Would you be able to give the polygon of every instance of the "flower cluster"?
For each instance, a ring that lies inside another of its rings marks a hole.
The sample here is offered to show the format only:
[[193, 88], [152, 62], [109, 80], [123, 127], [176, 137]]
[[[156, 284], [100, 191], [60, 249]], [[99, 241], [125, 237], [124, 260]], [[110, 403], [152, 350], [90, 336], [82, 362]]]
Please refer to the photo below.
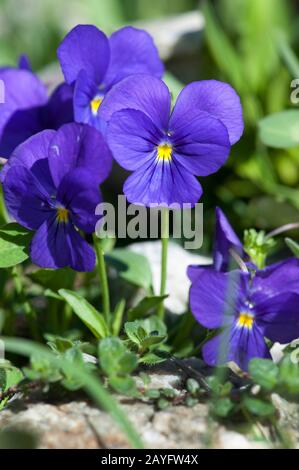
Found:
[[[93, 25], [79, 25], [67, 34], [58, 48], [57, 55], [65, 80], [50, 95], [45, 85], [34, 72], [26, 56], [20, 57], [18, 67], [0, 67], [0, 79], [4, 85], [5, 102], [0, 104], [0, 157], [7, 159], [0, 176], [7, 210], [13, 219], [34, 233], [30, 248], [31, 262], [46, 268], [56, 269], [68, 266], [78, 271], [93, 271], [95, 264], [95, 254], [84, 235], [93, 233], [96, 225], [96, 207], [102, 198], [99, 186], [109, 175], [113, 158], [121, 166], [132, 173], [125, 182], [123, 190], [129, 202], [147, 206], [196, 204], [203, 193], [197, 177], [204, 177], [217, 171], [226, 162], [231, 148], [240, 138], [243, 132], [242, 108], [238, 95], [229, 84], [214, 80], [195, 82], [185, 86], [173, 105], [170, 91], [162, 79], [164, 68], [152, 39], [146, 31], [126, 26], [108, 37]], [[233, 361], [246, 371], [252, 357], [270, 357], [265, 339], [286, 343], [299, 336], [298, 288], [299, 260], [291, 259], [259, 270], [252, 262], [221, 209], [216, 209], [217, 221], [213, 265], [209, 267], [190, 266], [188, 272], [191, 281], [190, 304], [195, 318], [206, 328], [220, 331], [202, 347], [205, 362], [212, 365]], [[232, 253], [242, 269], [231, 269]]]
[[241, 253], [245, 254], [242, 245], [222, 211], [218, 208], [216, 214], [217, 218], [214, 257], [214, 262], [212, 267], [189, 266], [188, 275], [192, 283], [190, 294], [190, 305], [192, 313], [199, 323], [211, 330], [217, 329], [221, 332], [205, 343], [203, 347], [203, 357], [209, 365], [223, 364], [230, 361], [235, 363], [244, 370], [248, 369], [249, 360], [256, 357], [271, 358], [265, 338], [273, 342], [287, 343], [299, 337], [299, 259], [291, 259], [271, 265], [260, 270], [248, 262], [249, 269], [244, 271], [236, 269], [228, 272], [231, 257], [230, 253], [231, 247]]
[[170, 91], [161, 79], [164, 68], [152, 39], [146, 31], [127, 26], [112, 34], [110, 39], [93, 25], [79, 25], [67, 34], [58, 48], [57, 55], [65, 80], [49, 97], [45, 86], [34, 72], [26, 56], [22, 56], [17, 67], [3, 67], [0, 72], [5, 88], [5, 102], [0, 105], [0, 156], [10, 159], [2, 171], [1, 178], [6, 205], [11, 216], [22, 225], [36, 232], [31, 245], [32, 262], [44, 267], [53, 268], [68, 266], [78, 270], [91, 270], [94, 265], [94, 254], [78, 232], [93, 233], [95, 226], [95, 207], [100, 198], [98, 186], [108, 175], [111, 165], [110, 149], [116, 161], [125, 168], [134, 172], [124, 184], [124, 192], [130, 202], [146, 205], [196, 203], [203, 192], [196, 176], [206, 176], [216, 171], [225, 163], [231, 147], [240, 137], [243, 131], [242, 109], [239, 98], [230, 85], [213, 80], [192, 83], [183, 89], [172, 111]]
[[108, 122], [107, 136], [110, 147], [117, 162], [126, 169], [134, 172], [124, 184], [124, 192], [130, 202], [143, 204], [147, 206], [154, 204], [166, 205], [177, 204], [181, 206], [185, 203], [195, 204], [203, 193], [196, 176], [207, 176], [217, 171], [225, 162], [229, 154], [231, 145], [238, 141], [243, 132], [242, 110], [238, 94], [227, 84], [212, 80], [191, 83], [182, 90], [171, 112], [171, 94], [164, 82], [152, 76], [141, 74], [124, 80], [113, 88], [99, 110], [100, 116]]
[[0, 156], [8, 158], [13, 150], [20, 144], [33, 135], [45, 129], [53, 129], [57, 130], [62, 125], [73, 121], [73, 91], [71, 87], [65, 83], [58, 85], [49, 97], [47, 91], [46, 87], [36, 74], [32, 72], [30, 64], [25, 56], [21, 56], [19, 62], [18, 67], [14, 68], [10, 67], [4, 67], [0, 68], [0, 79], [4, 86], [4, 103], [0, 103]]
[[28, 229], [36, 231], [31, 244], [30, 252], [33, 263], [43, 267], [57, 269], [65, 266], [69, 266], [78, 271], [93, 271], [95, 263], [95, 256], [93, 250], [80, 235], [77, 229], [90, 233], [94, 232], [96, 222], [95, 211], [97, 205], [101, 200], [99, 185], [107, 177], [111, 167], [112, 159], [109, 149], [101, 134], [91, 127], [75, 123], [63, 125], [58, 131], [50, 130], [45, 130], [33, 136], [18, 147], [12, 154], [1, 175], [7, 209], [15, 220]]

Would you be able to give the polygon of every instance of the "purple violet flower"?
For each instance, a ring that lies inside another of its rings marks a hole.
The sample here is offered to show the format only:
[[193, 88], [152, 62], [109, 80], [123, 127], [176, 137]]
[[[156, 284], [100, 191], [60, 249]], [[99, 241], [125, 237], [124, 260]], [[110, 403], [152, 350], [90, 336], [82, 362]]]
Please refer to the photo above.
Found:
[[22, 54], [19, 56], [18, 63], [18, 68], [30, 71], [34, 70], [32, 68], [32, 66], [29, 57], [28, 58], [27, 54]]
[[212, 80], [191, 83], [182, 90], [171, 113], [171, 93], [163, 81], [152, 76], [141, 74], [123, 80], [112, 88], [99, 109], [99, 115], [109, 123], [107, 133], [108, 143], [117, 162], [124, 168], [134, 172], [124, 184], [124, 192], [129, 202], [142, 204], [148, 206], [152, 204], [168, 205], [188, 203], [195, 204], [202, 194], [202, 188], [195, 176], [206, 176], [217, 171], [225, 162], [229, 154], [231, 145], [238, 141], [243, 131], [242, 110], [239, 97], [230, 85], [218, 81]]
[[25, 56], [21, 56], [19, 63], [19, 68], [4, 67], [0, 69], [0, 80], [4, 82], [5, 102], [0, 104], [0, 156], [8, 159], [12, 151], [29, 137], [45, 129], [57, 129], [63, 124], [73, 121], [73, 111], [72, 107], [73, 93], [72, 88], [66, 84], [62, 84], [57, 87], [48, 99], [46, 87], [38, 77], [31, 71], [29, 62]]
[[32, 262], [42, 267], [55, 269], [68, 266], [78, 271], [93, 271], [95, 263], [95, 252], [80, 235], [78, 229], [88, 233], [94, 232], [96, 223], [95, 208], [101, 200], [99, 185], [109, 174], [112, 162], [112, 156], [102, 135], [90, 126], [73, 123], [62, 126], [58, 131], [50, 130], [43, 131], [30, 138], [16, 149], [2, 172], [3, 189], [6, 206], [12, 217], [23, 226], [36, 232], [32, 240], [30, 251]]
[[138, 73], [148, 73], [160, 78], [163, 74], [164, 68], [152, 39], [150, 35], [145, 31], [128, 26], [113, 33], [110, 38], [94, 26], [90, 25], [78, 25], [67, 34], [58, 49], [57, 54], [66, 82], [74, 86], [74, 113], [76, 121], [90, 124], [101, 130], [105, 130], [105, 124], [98, 115], [98, 110], [107, 92], [117, 83], [128, 76]]
[[206, 363], [213, 366], [231, 361], [235, 362], [241, 369], [247, 370], [249, 361], [253, 358], [271, 358], [270, 353], [265, 342], [265, 337], [274, 342], [287, 343], [299, 337], [299, 259], [289, 259], [256, 272], [253, 279], [250, 274], [239, 271], [224, 273], [209, 269], [202, 269], [193, 283], [190, 292], [190, 305], [192, 313], [198, 322], [208, 329], [221, 329], [220, 333], [203, 346], [203, 356]]
[[[216, 217], [215, 232], [213, 254], [213, 264], [212, 266], [214, 270], [224, 272], [228, 271], [231, 259], [230, 248], [234, 249], [239, 256], [244, 257], [245, 255], [242, 244], [222, 210], [217, 206], [215, 211]], [[188, 268], [188, 276], [193, 283], [202, 269], [206, 269], [206, 266], [194, 265], [190, 265]]]

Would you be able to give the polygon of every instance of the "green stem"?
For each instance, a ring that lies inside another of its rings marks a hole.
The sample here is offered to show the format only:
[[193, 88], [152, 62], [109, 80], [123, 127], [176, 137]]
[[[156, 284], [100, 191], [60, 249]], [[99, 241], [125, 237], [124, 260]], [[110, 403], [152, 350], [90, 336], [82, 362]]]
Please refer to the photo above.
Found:
[[[162, 244], [161, 265], [161, 275], [160, 294], [161, 296], [165, 295], [166, 290], [167, 270], [167, 258], [168, 252], [169, 230], [169, 208], [162, 208], [161, 217], [161, 240]], [[163, 321], [165, 313], [164, 300], [159, 306], [157, 312], [158, 315]]]
[[105, 260], [104, 256], [104, 252], [101, 245], [100, 239], [97, 238], [95, 234], [93, 236], [95, 251], [96, 251], [97, 261], [98, 275], [100, 280], [102, 292], [103, 308], [103, 312], [106, 322], [110, 330], [110, 303], [109, 288]]
[[16, 266], [12, 269], [12, 273], [16, 292], [23, 304], [24, 311], [27, 318], [30, 330], [33, 338], [38, 341], [40, 340], [40, 335], [38, 329], [37, 319], [36, 314], [26, 297], [23, 284], [22, 275], [19, 270], [18, 266]]
[[0, 217], [1, 223], [8, 223], [9, 221], [9, 217], [6, 210], [3, 193], [2, 187], [0, 190]]

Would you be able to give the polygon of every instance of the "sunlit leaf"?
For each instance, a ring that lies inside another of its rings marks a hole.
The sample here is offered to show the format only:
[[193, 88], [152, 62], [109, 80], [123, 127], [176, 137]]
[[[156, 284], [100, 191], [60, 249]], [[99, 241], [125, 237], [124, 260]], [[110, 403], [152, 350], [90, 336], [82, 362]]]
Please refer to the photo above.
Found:
[[19, 264], [23, 262], [29, 258], [29, 254], [28, 252], [29, 246], [33, 233], [15, 223], [12, 223], [0, 228], [0, 268], [5, 268], [12, 267]]
[[64, 289], [60, 289], [58, 292], [61, 297], [70, 305], [74, 312], [90, 330], [96, 338], [104, 338], [109, 335], [109, 330], [107, 326], [106, 322], [102, 314], [95, 309], [87, 300], [75, 292], [68, 290]]
[[259, 123], [259, 129], [260, 137], [263, 143], [271, 147], [284, 148], [299, 146], [299, 110], [288, 110], [270, 115], [262, 119]]

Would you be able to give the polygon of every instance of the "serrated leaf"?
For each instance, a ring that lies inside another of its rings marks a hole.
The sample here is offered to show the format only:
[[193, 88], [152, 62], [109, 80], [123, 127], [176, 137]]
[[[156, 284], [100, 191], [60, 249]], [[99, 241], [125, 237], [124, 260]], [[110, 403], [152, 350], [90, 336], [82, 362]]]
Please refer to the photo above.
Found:
[[133, 343], [137, 344], [139, 348], [144, 350], [149, 349], [153, 346], [162, 343], [166, 339], [167, 331], [164, 323], [157, 316], [153, 316], [143, 320], [136, 320], [133, 322], [125, 322], [125, 331], [128, 337]]
[[29, 254], [28, 250], [33, 233], [15, 223], [11, 223], [1, 228], [0, 229], [0, 268], [6, 268], [15, 266], [25, 261], [29, 258]]
[[140, 346], [143, 340], [146, 336], [146, 331], [141, 327], [140, 322], [137, 320], [133, 322], [126, 322], [124, 327], [127, 335], [130, 340], [134, 343]]
[[152, 352], [149, 352], [145, 354], [139, 359], [139, 363], [149, 365], [154, 365], [165, 361], [165, 359]]
[[99, 356], [100, 364], [105, 373], [109, 376], [115, 376], [123, 374], [130, 374], [137, 366], [137, 356], [133, 352], [129, 351], [123, 341], [116, 337], [110, 337], [102, 340], [99, 345]]
[[104, 338], [109, 336], [109, 330], [103, 315], [99, 312], [84, 298], [75, 292], [68, 290], [64, 289], [60, 289], [58, 292], [61, 297], [70, 305], [74, 312], [82, 321], [89, 329], [94, 335], [97, 339]]
[[142, 287], [147, 290], [151, 287], [152, 283], [152, 277], [150, 265], [146, 257], [142, 255], [123, 249], [114, 249], [110, 254], [106, 256], [107, 263], [112, 266], [117, 270], [120, 277], [128, 282], [140, 287]]
[[263, 388], [269, 391], [273, 390], [277, 384], [278, 378], [279, 370], [277, 366], [273, 361], [265, 359], [261, 359], [255, 358], [250, 361], [249, 368], [249, 372], [254, 382], [261, 386]]

